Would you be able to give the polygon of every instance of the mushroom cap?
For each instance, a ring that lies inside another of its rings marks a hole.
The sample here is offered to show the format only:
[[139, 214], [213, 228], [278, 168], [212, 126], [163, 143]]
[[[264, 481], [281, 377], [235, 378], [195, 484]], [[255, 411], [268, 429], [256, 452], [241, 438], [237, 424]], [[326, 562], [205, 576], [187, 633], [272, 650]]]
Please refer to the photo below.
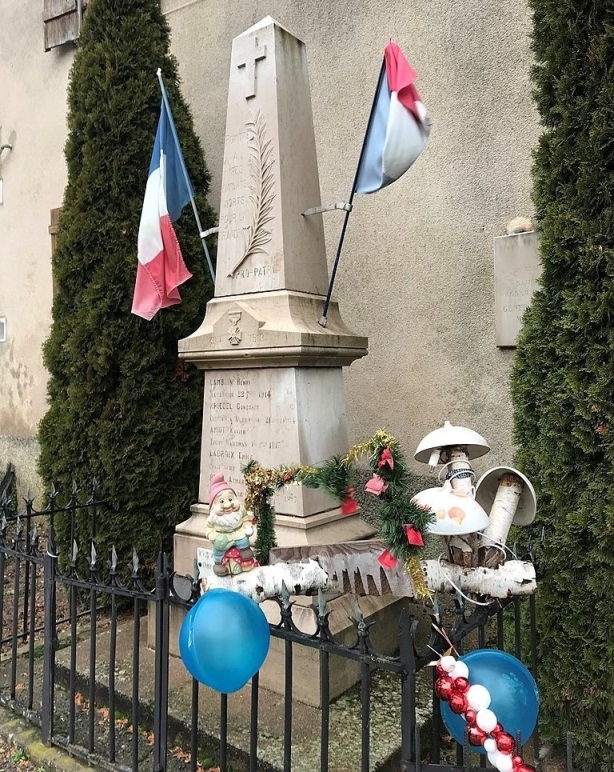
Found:
[[514, 525], [525, 526], [533, 522], [536, 512], [536, 496], [533, 486], [527, 477], [513, 467], [499, 466], [491, 469], [484, 473], [477, 483], [475, 497], [484, 510], [490, 513], [493, 504], [498, 490], [501, 477], [505, 474], [512, 474], [519, 478], [522, 483], [522, 489], [516, 510], [512, 521]]
[[465, 427], [452, 425], [448, 420], [443, 426], [431, 432], [420, 442], [414, 455], [415, 459], [420, 462], [428, 463], [431, 455], [434, 450], [452, 446], [466, 446], [468, 458], [473, 459], [489, 453], [490, 447], [485, 439], [475, 431]]
[[435, 487], [421, 491], [413, 497], [412, 502], [433, 512], [437, 518], [428, 526], [428, 533], [446, 536], [458, 536], [483, 530], [489, 526], [489, 519], [487, 514], [471, 495], [463, 494], [457, 491], [450, 491], [442, 487]]

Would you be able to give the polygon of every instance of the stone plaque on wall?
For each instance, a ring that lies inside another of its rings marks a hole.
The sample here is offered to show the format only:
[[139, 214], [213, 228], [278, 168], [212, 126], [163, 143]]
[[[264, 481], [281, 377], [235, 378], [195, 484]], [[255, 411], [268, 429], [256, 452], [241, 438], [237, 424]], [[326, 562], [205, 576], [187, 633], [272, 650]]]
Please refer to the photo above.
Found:
[[494, 241], [495, 310], [496, 342], [497, 347], [516, 347], [523, 314], [537, 288], [541, 270], [537, 233], [533, 231], [497, 237]]

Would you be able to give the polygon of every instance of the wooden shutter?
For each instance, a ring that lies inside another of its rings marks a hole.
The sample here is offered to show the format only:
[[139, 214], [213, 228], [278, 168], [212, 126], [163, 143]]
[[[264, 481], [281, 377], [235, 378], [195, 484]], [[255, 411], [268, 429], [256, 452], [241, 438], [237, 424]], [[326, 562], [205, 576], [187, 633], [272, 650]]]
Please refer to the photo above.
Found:
[[44, 45], [45, 51], [77, 39], [79, 35], [81, 21], [79, 17], [87, 5], [86, 0], [48, 0], [44, 0], [43, 20], [44, 24]]

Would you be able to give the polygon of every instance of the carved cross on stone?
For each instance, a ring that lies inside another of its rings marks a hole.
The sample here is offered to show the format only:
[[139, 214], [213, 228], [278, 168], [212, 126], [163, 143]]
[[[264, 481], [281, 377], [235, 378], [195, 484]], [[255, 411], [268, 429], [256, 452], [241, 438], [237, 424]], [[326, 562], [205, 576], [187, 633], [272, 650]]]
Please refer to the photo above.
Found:
[[265, 58], [267, 53], [266, 45], [262, 46], [258, 46], [258, 38], [254, 38], [255, 50], [252, 57], [246, 57], [246, 61], [240, 62], [237, 65], [239, 69], [245, 68], [246, 78], [247, 78], [245, 96], [246, 100], [252, 98], [256, 95], [256, 66], [257, 62]]

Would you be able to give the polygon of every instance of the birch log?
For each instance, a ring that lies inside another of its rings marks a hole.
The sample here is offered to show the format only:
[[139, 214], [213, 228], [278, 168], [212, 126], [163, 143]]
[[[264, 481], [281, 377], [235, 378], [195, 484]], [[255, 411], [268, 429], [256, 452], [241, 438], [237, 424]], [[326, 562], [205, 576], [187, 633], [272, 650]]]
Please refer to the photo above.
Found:
[[473, 593], [495, 598], [506, 598], [512, 596], [521, 596], [534, 594], [536, 590], [536, 576], [533, 564], [527, 561], [510, 560], [494, 569], [483, 567], [465, 568], [446, 561], [427, 560], [422, 562], [427, 587], [434, 591], [454, 591], [451, 581], [465, 593]]
[[[344, 592], [373, 595], [393, 595], [403, 597], [415, 597], [412, 579], [399, 563], [395, 569], [384, 570], [377, 559], [386, 547], [381, 539], [328, 545], [275, 548], [271, 554], [271, 561], [286, 561], [311, 559], [317, 560], [329, 577], [331, 583], [334, 579]], [[465, 593], [472, 593], [494, 598], [529, 595], [536, 592], [535, 567], [528, 561], [508, 561], [494, 570], [484, 567], [463, 567], [447, 561], [425, 560], [421, 564], [427, 587], [434, 591], [455, 592], [451, 581]]]
[[220, 577], [214, 575], [200, 576], [201, 585], [203, 592], [216, 588], [221, 588], [236, 591], [259, 603], [265, 600], [280, 597], [282, 593], [283, 584], [290, 595], [315, 594], [319, 589], [330, 591], [339, 590], [337, 584], [329, 579], [328, 573], [314, 560], [310, 559], [305, 562], [287, 563], [278, 563], [271, 565], [258, 567], [251, 570], [234, 576]]
[[523, 487], [522, 480], [516, 475], [509, 473], [502, 475], [489, 516], [490, 524], [483, 533], [479, 562], [488, 567], [494, 568], [504, 560], [505, 556], [503, 551], [492, 544], [506, 544], [507, 537], [519, 502]]

